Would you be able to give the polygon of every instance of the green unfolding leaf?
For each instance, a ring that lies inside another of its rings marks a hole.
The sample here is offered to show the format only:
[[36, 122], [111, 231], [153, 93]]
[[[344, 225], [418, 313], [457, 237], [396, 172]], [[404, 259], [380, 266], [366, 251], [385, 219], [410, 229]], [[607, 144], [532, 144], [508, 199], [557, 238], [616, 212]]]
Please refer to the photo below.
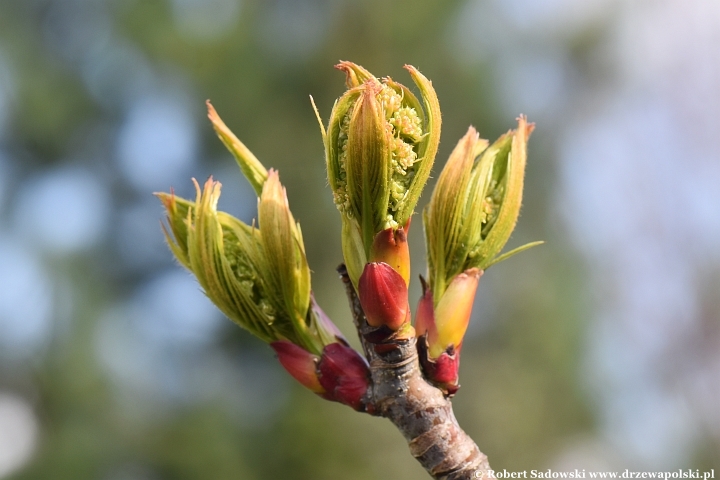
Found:
[[261, 194], [263, 185], [267, 179], [268, 173], [266, 169], [250, 150], [246, 147], [224, 123], [208, 99], [207, 104], [208, 116], [218, 136], [229, 151], [233, 154], [240, 169], [255, 191], [258, 196]]
[[436, 304], [453, 278], [470, 268], [483, 270], [528, 246], [498, 257], [515, 227], [521, 206], [526, 156], [527, 140], [534, 127], [522, 116], [518, 120], [518, 128], [503, 135], [489, 147], [487, 141], [480, 139], [475, 129], [471, 127], [454, 149], [439, 178], [430, 201], [423, 214], [429, 262], [429, 279]]

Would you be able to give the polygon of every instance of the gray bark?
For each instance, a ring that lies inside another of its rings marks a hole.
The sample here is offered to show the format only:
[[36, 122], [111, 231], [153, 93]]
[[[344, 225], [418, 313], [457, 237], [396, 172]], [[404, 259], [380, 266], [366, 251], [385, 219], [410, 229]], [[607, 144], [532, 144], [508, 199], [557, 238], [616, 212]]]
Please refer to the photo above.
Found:
[[345, 266], [341, 265], [337, 270], [343, 280], [355, 323], [365, 355], [370, 365], [372, 383], [365, 399], [367, 413], [391, 420], [408, 442], [411, 453], [434, 479], [459, 480], [482, 478], [487, 479], [490, 468], [487, 458], [479, 449], [475, 443], [459, 426], [453, 412], [451, 400], [439, 389], [427, 382], [423, 376], [418, 357], [415, 338], [400, 340], [389, 338], [379, 343], [368, 342], [365, 337], [375, 330], [367, 324], [360, 302], [349, 278]]

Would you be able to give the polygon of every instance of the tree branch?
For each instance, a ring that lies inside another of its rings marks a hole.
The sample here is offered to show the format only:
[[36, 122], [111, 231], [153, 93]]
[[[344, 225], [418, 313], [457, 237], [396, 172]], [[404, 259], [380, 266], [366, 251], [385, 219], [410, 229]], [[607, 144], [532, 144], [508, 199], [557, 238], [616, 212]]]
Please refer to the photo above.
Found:
[[370, 365], [372, 383], [365, 400], [367, 413], [387, 418], [398, 428], [408, 442], [411, 453], [434, 479], [459, 480], [488, 477], [489, 464], [487, 458], [468, 435], [459, 426], [454, 415], [450, 399], [445, 397], [442, 391], [429, 384], [423, 377], [418, 358], [415, 338], [372, 343], [367, 341], [367, 337], [377, 330], [367, 324], [359, 299], [349, 278], [346, 267], [343, 263], [337, 269], [344, 284], [353, 316], [353, 320], [359, 335], [363, 350]]

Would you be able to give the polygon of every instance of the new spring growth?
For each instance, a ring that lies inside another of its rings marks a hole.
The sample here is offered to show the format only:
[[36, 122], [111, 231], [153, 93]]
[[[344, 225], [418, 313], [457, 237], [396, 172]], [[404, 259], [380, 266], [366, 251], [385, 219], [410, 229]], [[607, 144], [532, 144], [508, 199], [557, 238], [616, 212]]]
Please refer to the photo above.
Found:
[[[366, 264], [371, 260], [371, 250], [376, 237], [380, 232], [389, 229], [393, 232], [407, 225], [431, 169], [437, 149], [440, 135], [440, 113], [437, 98], [430, 82], [412, 66], [404, 66], [420, 91], [422, 102], [406, 87], [388, 78], [379, 79], [363, 68], [350, 62], [342, 62], [336, 67], [345, 72], [348, 90], [335, 102], [326, 131], [321, 125], [325, 149], [329, 183], [332, 189], [335, 203], [342, 215], [342, 240], [343, 254], [351, 281], [356, 287]], [[404, 278], [409, 276], [409, 263], [400, 266], [398, 271]]]
[[415, 327], [418, 335], [426, 338], [419, 342], [423, 366], [429, 377], [446, 390], [457, 390], [457, 371], [462, 340], [466, 332], [479, 279], [485, 269], [521, 251], [541, 243], [536, 242], [525, 245], [503, 255], [499, 255], [515, 226], [521, 205], [527, 140], [534, 126], [520, 116], [517, 129], [506, 134], [489, 146], [487, 141], [480, 138], [472, 126], [454, 149], [438, 180], [429, 204], [424, 211], [424, 221], [428, 258], [429, 284], [423, 282], [424, 292], [419, 304]]
[[[380, 232], [375, 236], [370, 253], [370, 263], [366, 264], [358, 281], [357, 290], [368, 324], [376, 328], [385, 327], [394, 332], [398, 331], [405, 324], [409, 327], [410, 315], [410, 310], [408, 302], [408, 290], [410, 271], [410, 260], [406, 234], [403, 226], [395, 230], [388, 228]], [[409, 330], [406, 335], [415, 336]]]
[[471, 268], [483, 270], [521, 251], [541, 243], [536, 242], [525, 245], [503, 255], [498, 256], [514, 229], [521, 206], [527, 143], [528, 138], [534, 127], [523, 117], [519, 117], [518, 128], [500, 137], [497, 141], [488, 147], [488, 142], [480, 138], [472, 126], [454, 149], [441, 173], [423, 217], [426, 237], [429, 279], [436, 305], [454, 277]]
[[362, 398], [368, 388], [369, 369], [364, 359], [347, 345], [338, 329], [316, 303], [311, 291], [310, 276], [300, 227], [290, 211], [285, 190], [276, 171], [266, 169], [222, 121], [213, 107], [208, 103], [209, 117], [219, 137], [234, 156], [242, 172], [258, 195], [258, 226], [246, 224], [217, 208], [221, 185], [210, 177], [203, 189], [195, 182], [197, 194], [194, 202], [165, 193], [157, 193], [166, 210], [169, 229], [163, 226], [168, 244], [178, 261], [195, 275], [206, 294], [228, 318], [271, 345], [283, 367], [305, 387], [327, 399], [341, 402], [358, 409], [364, 408]]
[[164, 227], [167, 242], [178, 261], [193, 273], [207, 296], [231, 320], [266, 342], [286, 339], [310, 351], [319, 353], [326, 344], [335, 341], [334, 333], [321, 323], [315, 311], [318, 307], [311, 308], [310, 277], [299, 229], [291, 217], [277, 173], [271, 170], [259, 200], [259, 228], [248, 225], [226, 213], [216, 210], [221, 188], [220, 183], [209, 178], [202, 191], [196, 181], [197, 196], [194, 202], [166, 193], [157, 194], [166, 208], [169, 230]]

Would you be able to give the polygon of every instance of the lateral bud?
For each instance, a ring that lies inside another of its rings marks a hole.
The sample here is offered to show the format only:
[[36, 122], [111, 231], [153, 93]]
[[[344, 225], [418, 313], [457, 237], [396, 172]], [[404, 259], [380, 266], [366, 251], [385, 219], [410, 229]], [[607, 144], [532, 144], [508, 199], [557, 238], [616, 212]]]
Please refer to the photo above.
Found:
[[386, 327], [393, 331], [399, 330], [404, 323], [409, 322], [408, 292], [406, 283], [402, 276], [386, 263], [382, 262], [371, 262], [366, 265], [358, 283], [359, 298], [368, 323], [371, 327]]

